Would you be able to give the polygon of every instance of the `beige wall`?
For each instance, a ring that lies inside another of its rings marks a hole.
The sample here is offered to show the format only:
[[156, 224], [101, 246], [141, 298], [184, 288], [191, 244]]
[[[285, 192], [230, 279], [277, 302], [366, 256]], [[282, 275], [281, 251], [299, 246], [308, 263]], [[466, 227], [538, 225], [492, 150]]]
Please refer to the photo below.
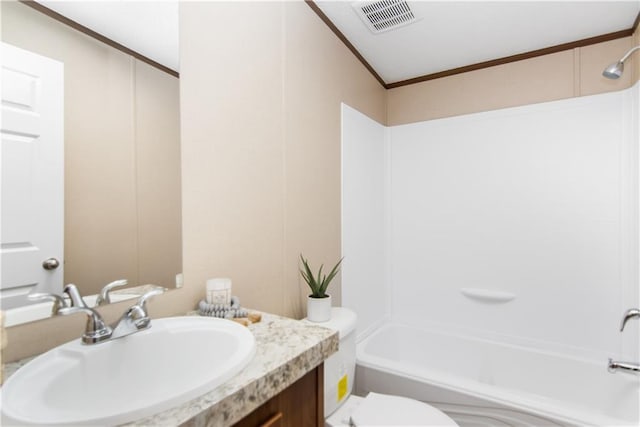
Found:
[[[301, 251], [317, 269], [321, 262], [330, 268], [341, 258], [341, 114], [340, 103], [344, 102], [380, 122], [384, 122], [386, 114], [386, 92], [378, 83], [308, 7], [301, 3], [285, 3], [285, 34], [286, 38], [284, 103], [285, 193], [283, 266], [285, 277], [282, 293], [284, 300], [283, 314], [302, 317], [306, 307], [307, 285], [299, 279], [298, 262]], [[340, 276], [328, 289], [340, 303]]]
[[625, 64], [628, 68], [622, 77], [617, 80], [605, 79], [601, 74], [605, 67], [621, 57], [632, 45], [632, 36], [607, 42], [452, 76], [388, 90], [387, 125], [396, 125], [477, 112], [568, 98], [624, 89], [630, 86], [637, 67], [637, 60]]
[[50, 18], [20, 3], [2, 2], [2, 41], [63, 62], [65, 73], [65, 283], [76, 283], [85, 295], [97, 293], [107, 282], [126, 277], [132, 284], [158, 283], [167, 286], [175, 282], [175, 274], [181, 271], [181, 251], [179, 113], [179, 80]]
[[173, 287], [176, 274], [182, 271], [182, 232], [180, 126], [179, 80], [172, 76], [140, 61], [135, 61], [135, 105], [134, 109], [135, 123], [135, 144], [136, 174], [135, 178], [137, 217], [137, 263], [139, 284], [157, 284]]
[[[297, 317], [302, 316], [302, 303], [307, 293], [298, 276], [298, 256], [302, 252], [315, 263], [335, 263], [340, 257], [340, 102], [344, 101], [383, 122], [385, 115], [385, 93], [377, 82], [303, 2], [277, 3], [187, 3], [182, 6], [181, 38], [190, 42], [182, 46], [183, 156], [184, 269], [190, 308], [204, 295], [204, 282], [209, 277], [228, 276], [232, 278], [234, 292], [246, 306]], [[339, 300], [339, 282], [332, 288]], [[211, 26], [212, 16], [221, 25]]]

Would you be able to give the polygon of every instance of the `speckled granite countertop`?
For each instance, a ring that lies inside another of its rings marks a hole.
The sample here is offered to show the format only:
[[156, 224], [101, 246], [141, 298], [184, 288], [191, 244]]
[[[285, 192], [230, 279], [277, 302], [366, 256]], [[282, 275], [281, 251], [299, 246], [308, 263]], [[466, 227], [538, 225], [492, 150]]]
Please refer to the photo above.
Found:
[[[204, 426], [210, 427], [229, 426], [237, 422], [268, 400], [292, 384], [337, 351], [339, 342], [337, 332], [300, 321], [263, 313], [261, 322], [248, 326], [256, 338], [256, 353], [253, 359], [245, 369], [226, 383], [216, 389], [186, 403], [126, 425], [130, 427], [137, 426], [174, 426], [181, 425], [197, 427]], [[27, 359], [5, 365], [5, 376], [9, 376], [31, 359]]]

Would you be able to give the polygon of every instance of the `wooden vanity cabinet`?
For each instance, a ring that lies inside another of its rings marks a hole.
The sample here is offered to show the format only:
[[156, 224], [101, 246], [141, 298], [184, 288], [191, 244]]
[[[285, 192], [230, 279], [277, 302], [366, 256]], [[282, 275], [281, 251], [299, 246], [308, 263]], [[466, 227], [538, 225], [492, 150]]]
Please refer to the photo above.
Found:
[[324, 402], [323, 379], [323, 364], [321, 364], [286, 389], [266, 402], [233, 426], [236, 427], [324, 427]]

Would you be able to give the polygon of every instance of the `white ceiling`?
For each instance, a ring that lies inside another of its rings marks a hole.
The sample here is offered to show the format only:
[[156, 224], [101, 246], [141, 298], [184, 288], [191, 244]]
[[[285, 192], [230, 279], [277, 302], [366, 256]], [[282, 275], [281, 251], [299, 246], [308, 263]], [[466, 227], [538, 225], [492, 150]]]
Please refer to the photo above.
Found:
[[[354, 1], [339, 0], [335, 1], [315, 0], [317, 4], [387, 84], [455, 68], [535, 50], [630, 28], [640, 9], [640, 0], [562, 1], [437, 1], [409, 0], [410, 5], [418, 19], [415, 23], [379, 34], [373, 34], [364, 24], [353, 8]], [[119, 0], [99, 1], [88, 0], [80, 1], [38, 0], [45, 6], [174, 70], [179, 71], [178, 0], [142, 1]]]
[[96, 32], [121, 44], [175, 71], [179, 71], [179, 37], [178, 0], [144, 1], [116, 0], [102, 1], [85, 0], [76, 1], [38, 0], [39, 3]]
[[374, 34], [368, 29], [353, 9], [351, 1], [326, 1], [317, 0], [316, 4], [346, 37], [387, 84], [455, 68], [553, 46], [630, 28], [640, 10], [640, 0], [622, 1], [464, 1], [408, 1], [419, 21], [384, 33]]

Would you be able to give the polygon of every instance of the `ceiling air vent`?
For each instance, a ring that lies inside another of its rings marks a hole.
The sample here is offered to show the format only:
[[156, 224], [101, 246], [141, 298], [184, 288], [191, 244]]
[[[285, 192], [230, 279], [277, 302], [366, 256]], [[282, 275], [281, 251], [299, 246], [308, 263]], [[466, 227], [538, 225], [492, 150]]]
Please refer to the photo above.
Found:
[[357, 2], [352, 4], [353, 8], [370, 30], [375, 34], [380, 33], [401, 27], [409, 24], [417, 20], [414, 14], [406, 0], [380, 0], [378, 1], [367, 1]]

